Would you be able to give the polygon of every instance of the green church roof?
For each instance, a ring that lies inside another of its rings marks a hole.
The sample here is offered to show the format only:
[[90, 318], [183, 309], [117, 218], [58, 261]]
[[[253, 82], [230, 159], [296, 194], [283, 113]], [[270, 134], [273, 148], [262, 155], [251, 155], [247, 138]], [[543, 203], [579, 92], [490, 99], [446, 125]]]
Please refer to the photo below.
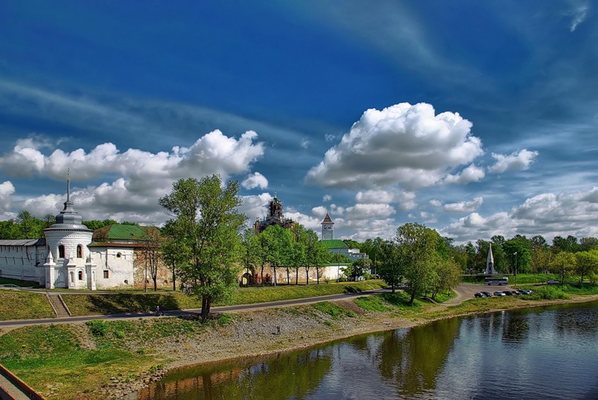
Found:
[[345, 249], [349, 247], [341, 240], [336, 239], [334, 239], [332, 240], [321, 240], [321, 243], [328, 249]]
[[96, 230], [93, 235], [93, 240], [96, 242], [119, 241], [144, 241], [148, 239], [146, 232], [143, 227], [137, 225], [123, 224], [113, 224]]

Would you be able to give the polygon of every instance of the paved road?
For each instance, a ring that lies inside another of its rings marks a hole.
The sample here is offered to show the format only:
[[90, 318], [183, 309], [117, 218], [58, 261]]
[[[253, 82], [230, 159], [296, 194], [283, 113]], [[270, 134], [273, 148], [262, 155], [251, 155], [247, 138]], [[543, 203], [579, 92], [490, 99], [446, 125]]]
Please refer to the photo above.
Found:
[[[212, 312], [246, 312], [261, 309], [292, 306], [298, 305], [309, 304], [325, 301], [334, 301], [345, 300], [349, 298], [388, 292], [388, 290], [382, 289], [378, 290], [366, 291], [358, 293], [329, 295], [298, 299], [285, 300], [261, 303], [212, 307]], [[80, 316], [60, 318], [0, 321], [0, 328], [12, 328], [35, 325], [45, 325], [63, 323], [80, 323], [95, 320], [116, 320], [140, 318], [156, 318], [155, 313], [124, 313], [122, 314]], [[195, 314], [199, 314], [202, 309], [187, 309], [183, 310], [175, 310], [163, 312], [167, 316], [182, 316]]]

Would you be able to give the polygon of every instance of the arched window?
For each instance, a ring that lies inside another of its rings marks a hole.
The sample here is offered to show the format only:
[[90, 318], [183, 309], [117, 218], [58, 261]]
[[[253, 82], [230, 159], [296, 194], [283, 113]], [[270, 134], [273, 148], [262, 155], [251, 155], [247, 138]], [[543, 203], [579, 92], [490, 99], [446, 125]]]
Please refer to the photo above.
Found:
[[83, 273], [82, 271], [78, 271], [78, 278], [79, 280], [83, 280]]
[[78, 245], [77, 248], [77, 258], [83, 258], [83, 250], [81, 245]]
[[64, 245], [59, 245], [58, 249], [59, 257], [60, 258], [65, 258], [65, 249]]

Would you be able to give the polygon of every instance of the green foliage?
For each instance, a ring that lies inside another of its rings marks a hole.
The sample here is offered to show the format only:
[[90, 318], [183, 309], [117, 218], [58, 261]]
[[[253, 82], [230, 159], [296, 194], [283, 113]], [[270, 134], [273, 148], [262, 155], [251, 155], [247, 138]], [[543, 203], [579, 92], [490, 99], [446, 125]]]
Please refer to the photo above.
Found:
[[378, 296], [365, 296], [363, 297], [359, 297], [354, 300], [355, 304], [365, 311], [372, 312], [385, 312], [393, 309], [389, 305], [382, 297]]
[[592, 276], [598, 273], [598, 250], [591, 250], [589, 251], [585, 251], [579, 252], [575, 254], [576, 260], [576, 266], [575, 271], [579, 277], [579, 282], [580, 286], [584, 281], [584, 277]]
[[83, 221], [82, 224], [86, 226], [88, 228], [95, 231], [95, 230], [103, 228], [107, 226], [113, 225], [118, 223], [117, 221], [110, 219], [107, 219], [103, 220], [93, 220]]
[[350, 265], [346, 267], [343, 271], [343, 273], [349, 280], [353, 281], [357, 281], [365, 275], [369, 269], [371, 265], [371, 261], [366, 258], [362, 258], [355, 261]]
[[106, 336], [106, 333], [108, 329], [108, 326], [105, 320], [92, 320], [92, 321], [85, 322], [89, 329], [92, 334], [93, 335], [97, 337], [102, 337]]
[[323, 302], [317, 303], [311, 306], [318, 311], [328, 315], [335, 319], [339, 319], [345, 317], [356, 317], [355, 313], [340, 306], [334, 303], [330, 302]]
[[564, 284], [567, 277], [570, 276], [576, 267], [577, 259], [573, 253], [563, 251], [557, 254], [552, 260], [550, 266], [550, 270], [555, 273], [559, 275], [561, 284]]
[[534, 287], [532, 294], [522, 296], [522, 298], [530, 300], [549, 300], [564, 299], [568, 298], [567, 294], [563, 290], [561, 287], [551, 286], [545, 286], [543, 287]]
[[21, 239], [35, 239], [44, 237], [43, 230], [55, 222], [54, 216], [48, 216], [44, 219], [40, 219], [33, 216], [29, 211], [23, 210], [18, 214], [16, 220], [0, 221], [0, 239], [6, 240], [10, 239], [14, 240]]
[[531, 268], [531, 243], [525, 236], [517, 235], [515, 237], [505, 242], [503, 248], [509, 261], [512, 274], [513, 273], [526, 272], [530, 272]]
[[219, 326], [226, 326], [234, 322], [234, 319], [232, 315], [228, 314], [220, 314], [218, 317], [217, 322]]
[[173, 236], [177, 242], [184, 243], [185, 257], [180, 269], [181, 277], [186, 286], [186, 291], [202, 298], [202, 319], [207, 320], [212, 302], [228, 297], [237, 282], [237, 271], [236, 263], [240, 257], [240, 240], [239, 229], [246, 218], [235, 211], [240, 204], [238, 193], [238, 182], [230, 181], [223, 187], [220, 177], [215, 175], [198, 180], [192, 178], [180, 180], [174, 183], [172, 193], [160, 199], [160, 204], [175, 215], [174, 219], [168, 222], [174, 227]]

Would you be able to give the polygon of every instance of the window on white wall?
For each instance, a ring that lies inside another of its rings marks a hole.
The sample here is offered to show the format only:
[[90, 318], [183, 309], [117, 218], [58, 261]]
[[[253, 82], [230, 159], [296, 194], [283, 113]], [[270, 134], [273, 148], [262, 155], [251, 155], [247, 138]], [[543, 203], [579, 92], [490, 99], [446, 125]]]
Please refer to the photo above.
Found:
[[122, 255], [119, 251], [116, 255], [117, 258], [121, 258]]
[[83, 250], [81, 245], [78, 245], [77, 248], [77, 258], [83, 258]]
[[65, 249], [64, 245], [59, 245], [58, 249], [59, 257], [60, 258], [65, 258]]
[[79, 280], [83, 280], [83, 273], [84, 272], [80, 271], [78, 273], [78, 278]]
[[108, 279], [109, 277], [109, 272], [108, 270], [104, 270], [103, 273], [103, 275], [104, 279]]

